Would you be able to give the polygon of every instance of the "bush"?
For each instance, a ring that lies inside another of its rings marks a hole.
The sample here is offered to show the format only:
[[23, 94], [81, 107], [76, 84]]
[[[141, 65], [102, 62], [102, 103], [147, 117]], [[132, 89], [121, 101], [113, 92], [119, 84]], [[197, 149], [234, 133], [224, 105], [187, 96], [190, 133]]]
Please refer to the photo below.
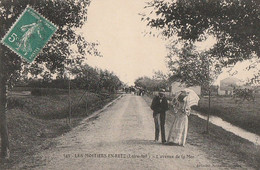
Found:
[[40, 89], [32, 89], [31, 91], [31, 95], [36, 96], [42, 96], [42, 94]]
[[42, 96], [53, 95], [57, 95], [68, 94], [68, 90], [64, 89], [48, 88], [35, 88], [31, 90], [31, 95], [36, 96]]
[[24, 101], [23, 100], [19, 100], [19, 99], [13, 97], [9, 97], [7, 100], [7, 107], [8, 109], [19, 108], [23, 108], [24, 106]]

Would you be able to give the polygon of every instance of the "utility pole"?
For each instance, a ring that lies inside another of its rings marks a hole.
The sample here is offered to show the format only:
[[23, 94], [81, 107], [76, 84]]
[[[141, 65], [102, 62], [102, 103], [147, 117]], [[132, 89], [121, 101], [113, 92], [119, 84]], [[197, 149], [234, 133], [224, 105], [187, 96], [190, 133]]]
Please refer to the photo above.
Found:
[[206, 134], [210, 133], [209, 132], [209, 120], [211, 109], [211, 90], [210, 75], [210, 68], [209, 55], [208, 58], [208, 63], [207, 61], [208, 65], [207, 69], [208, 73], [208, 96], [209, 94], [208, 103], [208, 108], [207, 121], [206, 130]]
[[71, 93], [71, 86], [70, 75], [69, 71], [67, 74], [66, 72], [67, 70], [65, 66], [64, 71], [64, 80], [66, 84], [66, 80], [68, 77], [68, 102], [69, 108], [68, 115], [66, 119], [66, 122], [69, 126], [71, 123], [71, 116], [72, 108]]
[[209, 89], [208, 93], [209, 97], [208, 102], [208, 108], [207, 121], [206, 132], [208, 135], [209, 131], [209, 120], [211, 109], [211, 92], [210, 85], [209, 83], [209, 87], [208, 91]]
[[72, 108], [71, 104], [72, 106], [71, 95], [71, 86], [70, 75], [69, 73], [68, 80], [68, 87], [69, 85], [68, 89], [69, 101], [69, 126], [71, 123], [71, 116]]

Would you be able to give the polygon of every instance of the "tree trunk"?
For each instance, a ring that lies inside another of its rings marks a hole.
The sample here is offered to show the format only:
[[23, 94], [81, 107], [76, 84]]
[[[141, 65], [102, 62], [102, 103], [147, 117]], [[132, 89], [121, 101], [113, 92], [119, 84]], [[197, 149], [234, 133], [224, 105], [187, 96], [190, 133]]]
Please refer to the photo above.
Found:
[[209, 56], [208, 58], [208, 69], [207, 67], [208, 71], [208, 96], [209, 94], [208, 98], [209, 96], [208, 101], [208, 108], [207, 123], [206, 130], [206, 134], [209, 134], [209, 119], [211, 110], [210, 106], [211, 108], [211, 90], [210, 75], [210, 65]]
[[[10, 155], [9, 149], [9, 145], [8, 132], [6, 116], [7, 104], [7, 95], [6, 90], [7, 92], [6, 86], [7, 80], [4, 73], [3, 62], [2, 57], [0, 57], [0, 125], [1, 143], [1, 156], [2, 158], [6, 158], [8, 159]], [[1, 50], [0, 48], [0, 56], [2, 56]]]
[[208, 103], [208, 109], [207, 122], [206, 133], [209, 133], [209, 118], [211, 110], [211, 90], [209, 87], [209, 89], [208, 96], [209, 94]]
[[70, 74], [69, 76], [69, 80], [68, 85], [69, 86], [68, 89], [69, 94], [68, 92], [69, 97], [68, 95], [69, 99], [69, 113], [68, 122], [69, 126], [71, 123], [71, 119], [72, 107], [71, 92], [71, 85]]

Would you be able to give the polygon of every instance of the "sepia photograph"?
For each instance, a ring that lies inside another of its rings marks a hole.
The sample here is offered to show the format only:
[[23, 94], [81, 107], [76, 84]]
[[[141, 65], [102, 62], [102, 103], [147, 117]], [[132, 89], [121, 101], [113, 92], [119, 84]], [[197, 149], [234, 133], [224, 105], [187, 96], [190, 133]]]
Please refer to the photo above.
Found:
[[260, 170], [260, 0], [0, 0], [0, 153], [0, 170], [7, 170], [139, 170], [194, 170], [198, 169], [215, 170]]

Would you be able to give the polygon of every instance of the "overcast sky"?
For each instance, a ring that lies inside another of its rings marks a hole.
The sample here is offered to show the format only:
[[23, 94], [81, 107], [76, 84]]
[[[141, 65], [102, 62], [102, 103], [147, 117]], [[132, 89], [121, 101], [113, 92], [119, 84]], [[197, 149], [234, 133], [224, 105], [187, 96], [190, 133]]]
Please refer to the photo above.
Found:
[[89, 41], [98, 41], [100, 44], [98, 48], [104, 56], [100, 58], [92, 56], [88, 56], [88, 64], [113, 71], [123, 81], [129, 84], [133, 84], [135, 79], [141, 76], [147, 75], [152, 77], [153, 71], [161, 70], [165, 72], [167, 71], [165, 58], [166, 54], [165, 42], [159, 38], [148, 36], [144, 36], [144, 32], [148, 29], [143, 21], [141, 21], [141, 17], [138, 13], [142, 12], [143, 8], [145, 5], [145, 0], [132, 0], [128, 1], [124, 0], [92, 0], [88, 13], [88, 20], [84, 27], [80, 30], [84, 33], [86, 39]]
[[[145, 36], [144, 32], [150, 30], [141, 20], [141, 16], [137, 14], [144, 12], [143, 6], [144, 8], [146, 0], [92, 0], [88, 12], [88, 20], [81, 30], [87, 40], [100, 43], [98, 50], [102, 53], [103, 57], [101, 58], [93, 56], [88, 56], [87, 63], [92, 66], [112, 71], [124, 82], [132, 86], [136, 78], [143, 76], [152, 76], [154, 71], [160, 70], [166, 73], [167, 72], [166, 61], [165, 57], [167, 53], [165, 46], [166, 42], [159, 38], [151, 36]], [[236, 69], [240, 71], [235, 76], [246, 81], [250, 73], [243, 71], [249, 63], [246, 62], [237, 66]], [[201, 49], [208, 48], [214, 44], [212, 38], [209, 41], [198, 44]], [[217, 83], [222, 79], [229, 76], [229, 74], [225, 72], [218, 78]]]

